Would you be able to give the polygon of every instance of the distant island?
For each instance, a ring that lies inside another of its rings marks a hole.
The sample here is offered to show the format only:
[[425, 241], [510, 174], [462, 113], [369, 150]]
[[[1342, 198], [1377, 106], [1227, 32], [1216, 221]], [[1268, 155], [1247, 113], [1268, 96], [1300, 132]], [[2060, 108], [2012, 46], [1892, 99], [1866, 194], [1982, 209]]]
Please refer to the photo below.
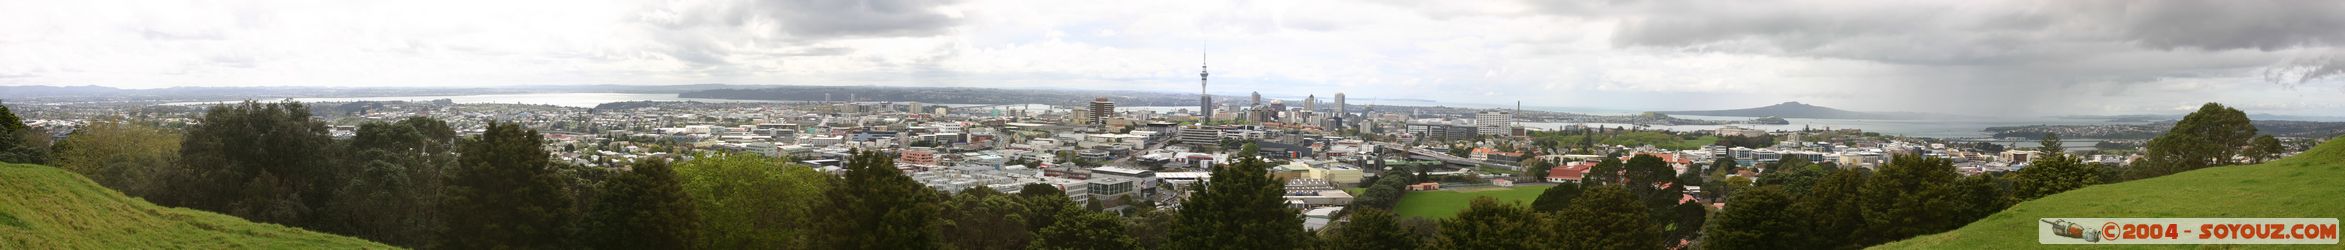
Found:
[[1768, 106], [1742, 109], [1695, 111], [1660, 111], [1656, 113], [1676, 115], [1719, 116], [1752, 117], [1794, 118], [1819, 119], [1873, 119], [1892, 120], [1923, 119], [1927, 115], [1916, 113], [1881, 113], [1849, 111], [1794, 102], [1786, 102]]

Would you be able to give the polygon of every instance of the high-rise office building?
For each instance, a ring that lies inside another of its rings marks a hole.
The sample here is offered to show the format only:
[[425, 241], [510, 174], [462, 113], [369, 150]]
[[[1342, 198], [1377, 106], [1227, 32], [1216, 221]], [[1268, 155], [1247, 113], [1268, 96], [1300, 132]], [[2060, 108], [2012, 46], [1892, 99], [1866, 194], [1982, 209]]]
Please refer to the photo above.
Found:
[[1091, 119], [1088, 123], [1096, 125], [1105, 125], [1106, 121], [1115, 114], [1115, 104], [1106, 97], [1099, 97], [1090, 103], [1090, 115]]
[[1269, 120], [1279, 120], [1286, 117], [1282, 113], [1287, 111], [1287, 107], [1282, 100], [1277, 100], [1275, 99], [1270, 101], [1269, 108], [1271, 113], [1270, 114]]
[[1346, 111], [1345, 94], [1340, 92], [1334, 95], [1334, 101], [1333, 103], [1336, 117], [1343, 117], [1348, 114]]
[[1508, 134], [1511, 128], [1512, 118], [1512, 113], [1507, 111], [1493, 110], [1491, 111], [1484, 111], [1476, 113], [1476, 133], [1483, 135], [1503, 135]]
[[1314, 112], [1318, 111], [1316, 105], [1317, 101], [1315, 95], [1308, 95], [1303, 104], [1304, 111], [1310, 112]]

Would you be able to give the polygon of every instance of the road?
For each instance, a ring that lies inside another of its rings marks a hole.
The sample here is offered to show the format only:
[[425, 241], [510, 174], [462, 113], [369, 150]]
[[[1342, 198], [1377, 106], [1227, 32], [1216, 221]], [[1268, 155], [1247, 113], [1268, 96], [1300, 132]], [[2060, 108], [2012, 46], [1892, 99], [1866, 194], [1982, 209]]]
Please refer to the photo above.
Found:
[[1410, 154], [1419, 155], [1430, 157], [1443, 162], [1454, 164], [1500, 167], [1516, 171], [1520, 171], [1521, 167], [1508, 164], [1497, 163], [1475, 160], [1468, 158], [1454, 156], [1447, 153], [1412, 147], [1408, 147], [1400, 144], [1387, 142], [1375, 142], [1375, 144], [1381, 147], [1402, 149]]

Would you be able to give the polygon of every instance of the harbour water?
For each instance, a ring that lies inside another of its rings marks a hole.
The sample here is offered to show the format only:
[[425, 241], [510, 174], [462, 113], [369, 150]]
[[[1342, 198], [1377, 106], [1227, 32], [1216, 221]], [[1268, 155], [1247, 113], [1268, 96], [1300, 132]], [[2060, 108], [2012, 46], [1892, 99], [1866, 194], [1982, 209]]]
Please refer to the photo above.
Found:
[[[1894, 120], [1785, 118], [1791, 124], [1775, 125], [1743, 124], [1725, 125], [1661, 125], [1643, 126], [1644, 129], [1654, 129], [1678, 131], [1713, 130], [1726, 126], [1733, 126], [1770, 131], [1781, 130], [1799, 130], [1804, 128], [1821, 129], [1839, 129], [1854, 128], [1889, 135], [1942, 138], [1985, 138], [1993, 135], [1983, 130], [1990, 127], [2041, 125], [2071, 125], [2116, 124], [2102, 119], [2075, 119], [2041, 118], [2005, 120], [1966, 120], [1960, 119], [1938, 120]], [[1557, 129], [1572, 125], [1621, 127], [1636, 125], [1615, 123], [1557, 123], [1527, 122], [1523, 126], [1535, 129]], [[1756, 117], [1672, 115], [1678, 118], [1710, 120], [1747, 121]]]
[[[441, 96], [398, 96], [376, 97], [310, 97], [288, 98], [294, 101], [306, 102], [405, 101], [429, 101], [448, 98], [452, 103], [467, 104], [529, 104], [584, 108], [591, 108], [604, 103], [635, 101], [691, 101], [711, 103], [791, 103], [808, 101], [774, 100], [746, 100], [726, 99], [682, 98], [674, 94], [612, 93], [532, 93], [526, 94], [455, 95]], [[223, 101], [189, 102], [167, 103], [163, 105], [203, 105], [240, 102], [243, 100], [225, 100]], [[923, 103], [928, 106], [956, 107], [985, 106], [974, 104], [943, 104]], [[259, 100], [267, 103], [277, 100]]]
[[[676, 94], [610, 93], [531, 93], [526, 94], [457, 95], [447, 96], [399, 96], [377, 97], [317, 97], [291, 98], [291, 100], [308, 103], [313, 102], [397, 101], [429, 101], [441, 99], [448, 99], [455, 103], [464, 104], [534, 104], [586, 108], [590, 108], [603, 103], [634, 101], [693, 101], [717, 103], [764, 102], [793, 102], [787, 101], [711, 99], [693, 98], [681, 98]], [[241, 102], [241, 100], [168, 103], [164, 105], [200, 105]]]

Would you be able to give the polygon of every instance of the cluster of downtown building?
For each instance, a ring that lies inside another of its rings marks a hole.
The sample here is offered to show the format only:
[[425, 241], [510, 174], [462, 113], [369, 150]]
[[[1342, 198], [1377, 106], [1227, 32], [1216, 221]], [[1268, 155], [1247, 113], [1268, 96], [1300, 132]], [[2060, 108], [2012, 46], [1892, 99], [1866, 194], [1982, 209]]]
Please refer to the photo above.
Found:
[[[925, 185], [950, 193], [981, 186], [1011, 193], [1035, 183], [1058, 187], [1076, 201], [1098, 201], [1104, 209], [1119, 211], [1144, 204], [1175, 208], [1195, 184], [1210, 180], [1210, 167], [1231, 161], [1232, 142], [1257, 143], [1262, 156], [1280, 164], [1269, 170], [1289, 181], [1286, 198], [1291, 207], [1306, 212], [1312, 225], [1324, 225], [1327, 216], [1353, 200], [1340, 188], [1359, 183], [1392, 164], [1425, 164], [1438, 168], [1433, 174], [1469, 175], [1501, 182], [1526, 181], [1576, 182], [1602, 153], [1660, 155], [1681, 171], [1720, 157], [1732, 157], [1744, 166], [1763, 164], [1788, 156], [1849, 167], [1876, 167], [1892, 154], [1911, 153], [1956, 159], [1966, 172], [2007, 171], [2021, 167], [2034, 151], [1983, 152], [1929, 141], [1901, 141], [1875, 137], [1833, 136], [1862, 133], [1852, 129], [1804, 131], [1763, 131], [1733, 127], [1687, 133], [1733, 136], [1773, 135], [1788, 139], [1764, 148], [1705, 146], [1698, 149], [1669, 150], [1647, 145], [1607, 145], [1594, 155], [1548, 155], [1550, 162], [1565, 162], [1545, 176], [1522, 176], [1476, 171], [1484, 166], [1509, 166], [1525, 156], [1493, 149], [1488, 145], [1523, 142], [1529, 129], [1518, 124], [1513, 110], [1491, 109], [1433, 114], [1416, 108], [1407, 113], [1377, 112], [1374, 106], [1348, 105], [1339, 92], [1326, 107], [1313, 95], [1291, 104], [1286, 100], [1264, 100], [1258, 94], [1241, 102], [1205, 102], [1196, 108], [1119, 110], [1114, 99], [1101, 96], [1081, 105], [978, 105], [867, 101], [752, 103], [655, 102], [590, 108], [511, 104], [458, 104], [443, 102], [375, 102], [353, 107], [346, 103], [312, 103], [315, 110], [334, 126], [336, 136], [349, 136], [359, 123], [422, 116], [445, 120], [464, 134], [476, 134], [490, 121], [518, 123], [542, 131], [556, 160], [570, 164], [618, 168], [642, 159], [687, 159], [691, 152], [721, 151], [785, 157], [804, 164], [792, 165], [837, 173], [851, 150], [878, 151], [896, 155], [896, 168]], [[200, 107], [142, 108], [150, 112], [127, 113], [74, 106], [32, 106], [18, 109], [33, 114], [35, 124], [70, 126], [90, 119], [135, 115], [134, 119], [186, 122], [202, 114]], [[1467, 163], [1425, 161], [1406, 142], [1477, 145]], [[2087, 160], [2121, 162], [2120, 157], [2094, 156]], [[1735, 173], [1761, 179], [1764, 173]], [[1566, 127], [1556, 129], [1619, 129]]]

